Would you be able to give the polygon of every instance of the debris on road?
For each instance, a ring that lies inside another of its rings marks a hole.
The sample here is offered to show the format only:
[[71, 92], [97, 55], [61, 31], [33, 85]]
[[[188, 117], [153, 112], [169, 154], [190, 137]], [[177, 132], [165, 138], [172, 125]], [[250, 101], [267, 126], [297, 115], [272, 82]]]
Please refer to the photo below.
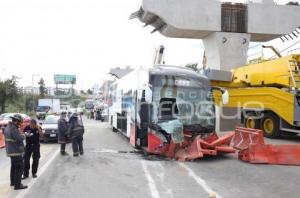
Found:
[[206, 155], [211, 155], [215, 156], [221, 153], [235, 153], [235, 149], [229, 145], [235, 133], [231, 132], [219, 138], [216, 133], [212, 133], [205, 137], [201, 137], [200, 134], [193, 138], [192, 134], [185, 132], [184, 135], [184, 141], [181, 143], [175, 143], [171, 140], [170, 144], [166, 144], [158, 150], [155, 148], [159, 148], [159, 145], [162, 145], [158, 138], [153, 134], [149, 137], [152, 138], [152, 141], [148, 141], [151, 143], [148, 148], [149, 148], [148, 152], [163, 155], [169, 158], [173, 158], [179, 161], [189, 161], [204, 157]]

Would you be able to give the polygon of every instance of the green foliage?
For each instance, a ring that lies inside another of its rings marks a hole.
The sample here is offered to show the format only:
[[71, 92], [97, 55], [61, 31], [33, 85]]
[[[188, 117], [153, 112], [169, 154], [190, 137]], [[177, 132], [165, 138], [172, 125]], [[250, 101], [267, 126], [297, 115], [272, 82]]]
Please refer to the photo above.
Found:
[[[41, 79], [39, 83], [40, 87], [40, 96], [36, 95], [28, 94], [24, 94], [19, 90], [17, 81], [17, 77], [12, 77], [12, 78], [5, 80], [1, 80], [0, 78], [0, 113], [9, 112], [18, 112], [27, 114], [31, 116], [35, 116], [35, 114], [34, 110], [38, 103], [38, 99], [41, 98], [48, 97], [47, 94], [47, 90], [43, 79]], [[87, 98], [83, 95], [79, 96], [71, 95], [69, 97], [65, 97], [60, 99], [62, 103], [66, 103], [70, 104], [74, 107], [78, 107], [78, 105], [82, 104]]]
[[189, 68], [197, 72], [199, 71], [198, 64], [199, 63], [189, 63], [191, 64], [187, 64], [185, 67]]
[[47, 95], [47, 89], [45, 85], [44, 79], [42, 78], [41, 78], [38, 84], [39, 84], [40, 97], [43, 98]]
[[14, 76], [12, 78], [4, 80], [0, 80], [0, 111], [1, 113], [5, 112], [6, 108], [9, 103], [12, 103], [17, 100], [20, 94], [17, 86], [17, 82], [18, 78]]
[[87, 94], [91, 95], [92, 93], [93, 95], [93, 91], [90, 89], [88, 89], [87, 92]]
[[15, 112], [26, 113], [26, 114], [34, 116], [34, 111], [33, 111], [35, 107], [36, 106], [38, 101], [38, 97], [31, 94], [25, 94], [21, 95], [21, 93], [18, 98], [12, 102], [7, 102], [6, 112]]

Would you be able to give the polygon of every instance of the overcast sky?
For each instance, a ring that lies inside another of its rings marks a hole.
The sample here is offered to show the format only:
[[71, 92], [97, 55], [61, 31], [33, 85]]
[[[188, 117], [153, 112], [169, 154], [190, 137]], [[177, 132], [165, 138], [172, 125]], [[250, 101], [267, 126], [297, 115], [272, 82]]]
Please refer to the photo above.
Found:
[[148, 65], [152, 63], [154, 46], [163, 44], [166, 48], [165, 60], [169, 64], [183, 65], [194, 62], [201, 62], [203, 54], [202, 40], [176, 39], [166, 38], [157, 33], [150, 34], [152, 27], [142, 28], [143, 24], [136, 20], [128, 20], [130, 14], [138, 9], [140, 0], [25, 0], [1, 0], [0, 5], [0, 71], [1, 77], [13, 74], [19, 76], [21, 85], [31, 85], [32, 74], [38, 74], [35, 78], [35, 85], [39, 77], [44, 77], [48, 86], [54, 86], [53, 77], [54, 73], [77, 74], [77, 89], [86, 89], [95, 84], [101, 83], [109, 69], [113, 67], [122, 67], [126, 66], [137, 67], [141, 65]]

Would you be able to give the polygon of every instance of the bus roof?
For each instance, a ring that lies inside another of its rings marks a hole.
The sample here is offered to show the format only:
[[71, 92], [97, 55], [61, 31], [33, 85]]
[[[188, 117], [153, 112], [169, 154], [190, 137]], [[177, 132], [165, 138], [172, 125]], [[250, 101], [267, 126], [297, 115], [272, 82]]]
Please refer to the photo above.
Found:
[[150, 74], [153, 75], [170, 75], [186, 77], [190, 78], [199, 79], [203, 79], [207, 80], [209, 79], [205, 76], [201, 74], [197, 73], [193, 70], [192, 69], [180, 66], [164, 65], [157, 65], [150, 69]]

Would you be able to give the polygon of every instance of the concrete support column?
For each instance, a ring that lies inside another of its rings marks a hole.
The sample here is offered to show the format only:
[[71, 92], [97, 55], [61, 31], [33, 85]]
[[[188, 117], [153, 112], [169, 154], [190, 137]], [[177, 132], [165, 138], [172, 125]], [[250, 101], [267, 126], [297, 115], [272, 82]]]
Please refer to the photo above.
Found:
[[234, 68], [245, 65], [247, 62], [247, 55], [251, 34], [241, 33], [216, 32], [209, 35], [203, 39], [203, 42], [205, 50], [207, 61], [206, 63], [207, 67], [214, 69], [230, 71], [233, 67]]

